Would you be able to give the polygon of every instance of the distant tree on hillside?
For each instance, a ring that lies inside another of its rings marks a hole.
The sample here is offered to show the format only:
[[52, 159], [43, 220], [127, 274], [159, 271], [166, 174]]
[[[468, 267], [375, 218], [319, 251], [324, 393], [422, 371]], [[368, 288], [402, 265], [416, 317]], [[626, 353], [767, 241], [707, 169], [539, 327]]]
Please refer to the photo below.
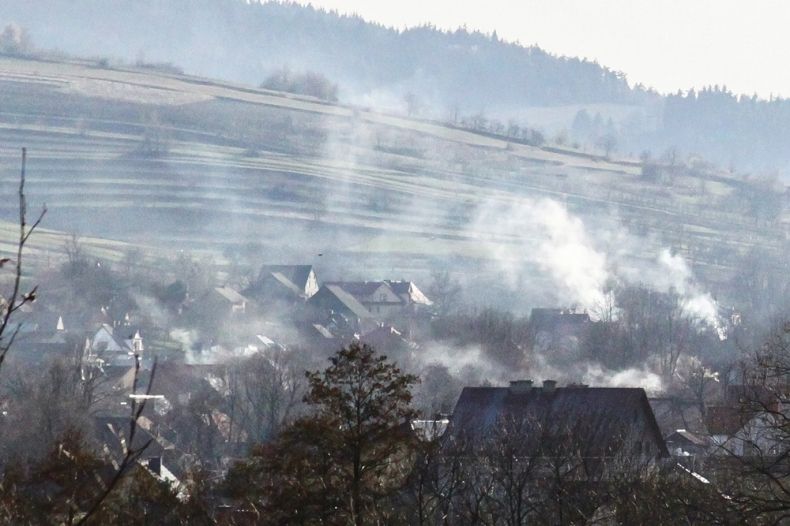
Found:
[[611, 133], [607, 133], [598, 139], [597, 146], [603, 151], [606, 158], [609, 158], [610, 156], [615, 150], [617, 146], [617, 137]]
[[338, 86], [321, 73], [313, 72], [309, 72], [300, 73], [291, 71], [289, 68], [285, 67], [266, 78], [260, 87], [267, 89], [286, 92], [303, 95], [311, 96], [325, 101], [334, 102], [338, 101]]
[[12, 23], [5, 26], [0, 35], [0, 54], [5, 54], [17, 56], [29, 54], [32, 50], [32, 44], [28, 33], [26, 29], [16, 24]]

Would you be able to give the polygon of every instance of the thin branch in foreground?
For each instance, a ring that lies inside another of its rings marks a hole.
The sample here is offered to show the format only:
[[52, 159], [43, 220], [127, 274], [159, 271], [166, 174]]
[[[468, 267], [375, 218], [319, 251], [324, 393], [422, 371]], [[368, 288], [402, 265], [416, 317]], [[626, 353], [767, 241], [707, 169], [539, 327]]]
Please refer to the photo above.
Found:
[[135, 353], [135, 371], [133, 380], [131, 401], [131, 411], [129, 423], [129, 434], [125, 454], [113, 476], [97, 499], [84, 515], [74, 525], [79, 526], [86, 524], [89, 519], [97, 513], [103, 504], [129, 470], [137, 461], [154, 440], [150, 439], [138, 448], [133, 447], [133, 443], [138, 427], [138, 422], [145, 408], [150, 395], [155, 375], [157, 364], [154, 360], [144, 398], [138, 403], [136, 398], [140, 369], [140, 355]]
[[[22, 148], [22, 162], [18, 194], [19, 202], [19, 237], [17, 243], [17, 252], [15, 266], [15, 275], [13, 289], [6, 301], [0, 322], [0, 365], [1, 367], [20, 330], [18, 323], [10, 337], [3, 341], [6, 332], [9, 327], [12, 314], [17, 311], [26, 304], [34, 301], [37, 294], [37, 286], [25, 293], [21, 293], [22, 265], [24, 247], [32, 234], [39, 226], [48, 210], [44, 205], [39, 215], [29, 228], [26, 221], [27, 211], [27, 203], [25, 193], [26, 168], [27, 150]], [[1, 258], [0, 267], [9, 262], [9, 258]]]

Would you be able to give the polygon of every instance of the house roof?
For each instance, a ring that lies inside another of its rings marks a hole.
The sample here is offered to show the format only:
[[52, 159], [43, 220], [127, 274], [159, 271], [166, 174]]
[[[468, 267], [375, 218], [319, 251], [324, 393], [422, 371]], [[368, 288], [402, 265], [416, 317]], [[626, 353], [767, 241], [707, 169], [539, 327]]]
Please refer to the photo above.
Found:
[[326, 339], [334, 339], [334, 335], [324, 326], [320, 324], [312, 324], [312, 326], [317, 333], [322, 337]]
[[709, 437], [690, 432], [684, 429], [678, 429], [673, 433], [666, 437], [666, 442], [686, 442], [694, 446], [707, 447], [710, 442]]
[[[102, 324], [100, 328], [96, 332], [93, 337], [93, 345], [96, 345], [95, 341], [101, 332], [105, 332], [122, 352], [128, 352], [133, 350], [130, 339], [134, 337], [134, 333], [131, 334], [129, 339], [125, 339], [119, 336], [118, 332], [109, 324]], [[127, 329], [131, 330], [129, 327], [120, 327], [117, 329]]]
[[297, 295], [304, 295], [304, 288], [300, 289], [300, 287], [288, 277], [281, 272], [273, 272], [268, 276], [264, 277], [262, 281], [264, 284], [273, 281], [277, 284], [280, 285], [289, 291]]
[[406, 339], [400, 331], [390, 325], [383, 325], [364, 333], [361, 337], [362, 341], [371, 345], [381, 350], [390, 349], [394, 345], [402, 345], [413, 350], [420, 348], [417, 344]]
[[344, 281], [342, 282], [327, 282], [326, 285], [332, 285], [341, 287], [343, 290], [356, 297], [372, 296], [381, 286], [391, 290], [390, 286], [385, 281]]
[[[312, 297], [310, 301], [314, 304], [318, 304], [327, 307], [337, 309], [342, 307], [349, 311], [358, 318], [363, 319], [371, 319], [375, 317], [358, 301], [351, 295], [337, 285], [324, 285], [318, 293]], [[336, 307], [331, 305], [332, 302], [336, 302]]]
[[537, 435], [538, 430], [566, 436], [570, 434], [584, 446], [587, 455], [608, 456], [626, 439], [635, 443], [651, 438], [661, 454], [668, 455], [664, 441], [654, 417], [644, 390], [640, 388], [607, 388], [569, 387], [552, 389], [530, 388], [520, 392], [508, 387], [465, 387], [458, 401], [450, 423], [450, 429], [453, 435], [479, 439], [496, 432], [502, 422], [517, 422], [527, 437], [532, 438]]
[[279, 274], [295, 285], [304, 293], [310, 275], [313, 270], [312, 265], [265, 265], [260, 268], [259, 280], [265, 279], [270, 274]]
[[402, 298], [408, 303], [420, 304], [429, 306], [434, 303], [411, 281], [398, 281], [386, 280], [386, 281], [395, 293]]
[[290, 279], [286, 273], [278, 272], [270, 272], [266, 273], [262, 271], [257, 281], [244, 291], [244, 295], [255, 298], [276, 299], [304, 299], [306, 296], [305, 287], [301, 288]]
[[[125, 448], [128, 443], [128, 439], [130, 431], [130, 417], [96, 417], [95, 419], [97, 438], [100, 442], [106, 445], [110, 453], [116, 458], [121, 458], [125, 453]], [[158, 439], [142, 426], [138, 425], [131, 445], [132, 449], [139, 449], [147, 445], [144, 456], [148, 457], [161, 456], [165, 448], [158, 440]]]
[[691, 432], [698, 433], [704, 433], [706, 430], [703, 416], [698, 405], [695, 401], [685, 399], [678, 397], [655, 397], [648, 399], [657, 422], [663, 435], [667, 436], [679, 429], [685, 429]]
[[217, 287], [214, 289], [217, 294], [228, 301], [233, 304], [245, 303], [248, 302], [247, 298], [235, 290], [229, 287], [225, 286], [226, 287]]
[[530, 315], [530, 321], [533, 326], [541, 329], [550, 330], [559, 326], [571, 326], [575, 327], [583, 325], [591, 321], [589, 314], [570, 311], [565, 309], [551, 308], [533, 308]]

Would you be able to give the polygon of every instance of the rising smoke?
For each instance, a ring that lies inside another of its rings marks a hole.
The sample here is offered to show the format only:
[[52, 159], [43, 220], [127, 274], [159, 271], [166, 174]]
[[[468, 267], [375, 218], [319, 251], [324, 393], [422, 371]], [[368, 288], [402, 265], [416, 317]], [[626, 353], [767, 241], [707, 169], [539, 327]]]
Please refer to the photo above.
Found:
[[[687, 313], [723, 335], [722, 324], [718, 314], [718, 305], [697, 280], [685, 259], [664, 247], [650, 257], [655, 244], [629, 234], [621, 228], [615, 231], [591, 232], [581, 218], [571, 213], [566, 206], [552, 199], [533, 199], [525, 198], [515, 203], [504, 205], [500, 201], [483, 206], [469, 229], [484, 242], [502, 271], [511, 284], [525, 283], [538, 270], [540, 274], [549, 278], [557, 290], [557, 297], [566, 304], [576, 304], [594, 314], [607, 300], [607, 288], [610, 283], [638, 284], [658, 292], [673, 291], [681, 296], [684, 309]], [[641, 253], [639, 260], [628, 256]]]

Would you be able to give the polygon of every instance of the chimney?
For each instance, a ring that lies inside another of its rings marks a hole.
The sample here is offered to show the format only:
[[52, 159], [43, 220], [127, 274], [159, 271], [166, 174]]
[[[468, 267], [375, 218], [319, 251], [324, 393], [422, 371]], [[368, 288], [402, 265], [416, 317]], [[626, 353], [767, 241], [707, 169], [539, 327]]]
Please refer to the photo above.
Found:
[[533, 382], [532, 380], [516, 380], [510, 382], [509, 390], [511, 394], [525, 394], [530, 392], [532, 388]]
[[546, 393], [551, 393], [555, 390], [557, 382], [554, 380], [544, 380], [543, 383], [543, 391]]

